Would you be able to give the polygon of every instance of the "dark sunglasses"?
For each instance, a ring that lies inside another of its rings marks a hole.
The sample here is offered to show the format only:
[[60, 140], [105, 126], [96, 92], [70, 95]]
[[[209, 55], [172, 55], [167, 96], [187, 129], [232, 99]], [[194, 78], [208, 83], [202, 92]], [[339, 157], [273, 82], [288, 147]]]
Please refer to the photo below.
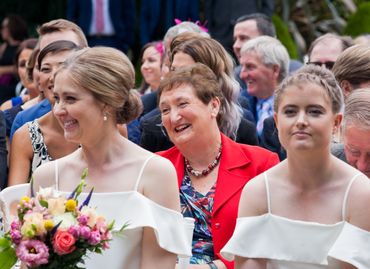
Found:
[[331, 70], [333, 67], [335, 63], [334, 61], [329, 61], [325, 62], [308, 62], [308, 64], [314, 64], [312, 65], [322, 66], [324, 65], [327, 69]]

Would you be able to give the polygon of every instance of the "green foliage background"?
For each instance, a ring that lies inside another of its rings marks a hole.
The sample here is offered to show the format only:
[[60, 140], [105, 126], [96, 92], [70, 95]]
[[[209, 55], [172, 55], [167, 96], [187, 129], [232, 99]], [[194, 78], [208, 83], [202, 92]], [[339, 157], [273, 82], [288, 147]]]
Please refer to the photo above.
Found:
[[363, 3], [359, 5], [357, 12], [353, 14], [349, 17], [348, 22], [345, 29], [344, 28], [344, 33], [353, 37], [360, 35], [365, 33], [368, 34], [370, 33], [370, 2], [366, 2], [368, 3]]

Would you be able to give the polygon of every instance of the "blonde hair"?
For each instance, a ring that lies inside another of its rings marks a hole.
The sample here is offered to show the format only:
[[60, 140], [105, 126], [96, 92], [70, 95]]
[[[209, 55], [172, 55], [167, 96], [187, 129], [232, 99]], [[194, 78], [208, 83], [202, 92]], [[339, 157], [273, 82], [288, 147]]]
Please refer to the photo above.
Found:
[[274, 105], [274, 109], [277, 113], [283, 95], [287, 87], [299, 85], [306, 85], [307, 83], [311, 83], [323, 88], [331, 103], [333, 113], [338, 113], [342, 111], [344, 97], [342, 91], [337, 82], [333, 74], [327, 69], [325, 67], [312, 65], [306, 65], [288, 77], [280, 84], [278, 88], [275, 92]]
[[350, 83], [353, 88], [358, 88], [361, 83], [370, 82], [370, 45], [356, 45], [349, 48], [342, 52], [336, 61], [333, 67], [332, 71], [336, 78], [339, 83], [346, 79]]
[[127, 123], [139, 116], [142, 110], [142, 104], [139, 96], [134, 89], [135, 75], [134, 68], [127, 56], [120, 51], [116, 49], [108, 47], [94, 47], [84, 49], [74, 53], [64, 63], [59, 71], [64, 70], [68, 71], [69, 76], [74, 84], [92, 93], [94, 97], [98, 100], [114, 109], [117, 123]]
[[72, 31], [77, 35], [79, 42], [78, 46], [84, 47], [88, 47], [88, 43], [86, 38], [82, 30], [79, 26], [72, 22], [64, 19], [57, 19], [45, 23], [40, 26], [37, 30], [38, 34], [41, 36], [55, 32]]

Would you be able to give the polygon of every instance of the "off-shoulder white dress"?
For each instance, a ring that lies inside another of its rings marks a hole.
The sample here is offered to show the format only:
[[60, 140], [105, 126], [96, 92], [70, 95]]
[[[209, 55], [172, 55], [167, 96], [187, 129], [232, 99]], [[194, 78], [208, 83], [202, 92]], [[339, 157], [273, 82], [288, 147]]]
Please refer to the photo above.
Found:
[[267, 196], [268, 213], [258, 216], [238, 218], [235, 230], [233, 236], [221, 251], [221, 255], [228, 260], [233, 260], [234, 256], [250, 258], [262, 258], [267, 259], [267, 269], [305, 269], [338, 268], [338, 261], [344, 261], [360, 269], [370, 269], [370, 233], [355, 226], [345, 221], [346, 208], [347, 198], [352, 184], [358, 175], [352, 178], [346, 190], [342, 205], [342, 221], [330, 225], [313, 222], [294, 220], [272, 214], [271, 211], [269, 185], [266, 173], [264, 173]]
[[[191, 257], [191, 246], [188, 242], [185, 229], [184, 219], [181, 213], [162, 206], [149, 199], [137, 191], [143, 171], [147, 163], [152, 156], [146, 160], [142, 167], [136, 182], [134, 190], [122, 192], [98, 193], [93, 193], [89, 206], [96, 207], [97, 213], [105, 217], [108, 221], [115, 220], [115, 227], [118, 229], [127, 222], [128, 226], [122, 234], [118, 233], [114, 233], [113, 239], [110, 243], [110, 248], [101, 254], [90, 254], [85, 261], [85, 267], [88, 269], [136, 269], [140, 268], [140, 264], [142, 248], [142, 235], [144, 227], [149, 227], [153, 229], [159, 246], [164, 249], [181, 257]], [[82, 201], [89, 193], [82, 193], [79, 199]], [[56, 189], [58, 185], [58, 176], [56, 176]], [[65, 196], [68, 193], [62, 192]], [[55, 173], [58, 174], [58, 168]]]

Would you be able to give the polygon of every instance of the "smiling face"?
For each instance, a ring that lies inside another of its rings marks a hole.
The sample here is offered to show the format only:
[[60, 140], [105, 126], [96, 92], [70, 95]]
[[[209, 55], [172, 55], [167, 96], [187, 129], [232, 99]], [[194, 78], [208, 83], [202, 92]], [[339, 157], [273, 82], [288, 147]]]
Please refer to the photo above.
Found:
[[67, 58], [73, 51], [59, 51], [61, 52], [47, 54], [43, 59], [41, 63], [39, 75], [39, 83], [40, 89], [44, 94], [51, 104], [54, 104], [53, 90], [54, 86], [54, 75], [60, 66]]
[[103, 111], [104, 105], [95, 98], [92, 93], [78, 86], [73, 83], [70, 76], [66, 70], [63, 70], [56, 75], [55, 80], [54, 94], [55, 104], [53, 110], [54, 114], [63, 128], [66, 140], [73, 142], [82, 144], [92, 137], [96, 130], [104, 130], [104, 121], [103, 117], [104, 115]]
[[370, 178], [370, 130], [366, 130], [359, 128], [352, 124], [347, 126], [344, 131], [344, 149], [346, 158], [349, 164], [356, 168], [365, 174]]
[[162, 92], [160, 99], [159, 106], [162, 117], [162, 122], [172, 142], [177, 146], [181, 146], [186, 144], [204, 134], [209, 130], [210, 122], [214, 122], [217, 126], [216, 119], [220, 104], [217, 98], [212, 99], [208, 104], [204, 104], [196, 95], [192, 86], [186, 85], [181, 85], [170, 90]]
[[153, 90], [157, 89], [159, 85], [161, 76], [161, 54], [152, 46], [151, 46], [146, 49], [145, 50], [143, 54], [141, 68], [141, 72], [146, 83], [148, 83]]
[[253, 52], [245, 52], [241, 57], [241, 63], [242, 67], [240, 75], [241, 79], [247, 84], [248, 88], [248, 93], [252, 96], [254, 96], [260, 99], [264, 99], [268, 98], [272, 96], [276, 87], [278, 83], [278, 80], [280, 68], [274, 65], [265, 65], [262, 61], [261, 57], [257, 53]]
[[280, 98], [280, 102], [278, 105], [278, 110], [275, 114], [275, 119], [279, 135], [279, 140], [288, 153], [291, 150], [329, 150], [333, 130], [340, 125], [341, 115], [333, 113], [331, 103], [328, 96], [323, 88], [315, 84], [308, 82], [289, 86], [285, 89]]

